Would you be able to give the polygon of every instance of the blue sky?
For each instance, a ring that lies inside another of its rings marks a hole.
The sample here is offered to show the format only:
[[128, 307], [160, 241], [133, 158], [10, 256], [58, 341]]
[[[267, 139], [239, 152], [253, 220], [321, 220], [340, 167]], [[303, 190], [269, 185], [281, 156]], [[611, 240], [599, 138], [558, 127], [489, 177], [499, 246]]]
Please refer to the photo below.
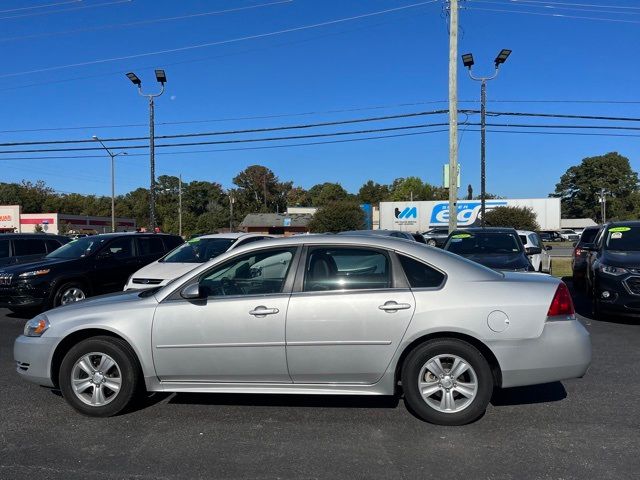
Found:
[[[120, 24], [274, 3], [278, 0], [151, 1], [86, 0], [66, 3], [61, 0], [4, 0], [0, 5], [0, 50], [3, 60], [0, 72], [0, 142], [147, 136], [148, 107], [123, 74], [133, 69], [142, 79], [145, 89], [156, 89], [152, 68], [165, 68], [168, 78], [167, 91], [156, 103], [156, 135], [267, 127], [441, 109], [447, 97], [448, 33], [440, 2], [331, 25], [260, 38], [164, 54], [97, 63], [92, 62], [269, 33], [419, 3], [415, 0], [300, 0], [212, 15], [127, 27]], [[488, 110], [640, 117], [640, 94], [637, 46], [640, 40], [640, 7], [636, 0], [593, 0], [575, 3], [633, 7], [621, 15], [593, 7], [552, 9], [543, 6], [557, 1], [514, 5], [506, 0], [467, 1], [461, 13], [460, 53], [474, 52], [474, 73], [491, 73], [496, 52], [505, 47], [514, 51], [496, 79], [488, 84], [488, 100], [518, 100], [489, 104]], [[318, 182], [335, 181], [354, 193], [368, 179], [385, 184], [400, 176], [416, 175], [431, 183], [440, 184], [442, 167], [449, 157], [447, 132], [379, 140], [272, 149], [228, 150], [257, 144], [157, 149], [157, 174], [182, 174], [185, 181], [209, 179], [230, 187], [232, 176], [249, 165], [261, 164], [273, 169], [280, 178], [308, 188]], [[587, 156], [617, 151], [631, 159], [633, 168], [640, 171], [640, 138], [489, 133], [487, 139], [487, 190], [510, 198], [547, 196], [565, 170]], [[6, 160], [17, 157], [59, 156], [63, 153], [0, 155], [4, 181], [43, 180], [60, 192], [110, 194], [109, 158]], [[148, 185], [148, 157], [145, 150], [130, 149], [128, 157], [117, 159], [116, 189], [121, 192]], [[479, 133], [466, 130], [460, 142], [463, 192], [469, 182], [479, 192]], [[296, 135], [447, 121], [444, 115], [292, 132]], [[480, 86], [459, 69], [459, 99], [478, 100]], [[488, 121], [532, 123], [605, 124], [601, 121], [528, 119], [499, 117]], [[525, 103], [536, 100], [601, 100], [637, 103]], [[623, 22], [530, 15], [515, 11], [617, 19]], [[276, 118], [230, 120], [236, 117], [284, 115]], [[161, 125], [165, 122], [216, 120], [202, 123]], [[63, 126], [79, 129], [21, 132], [15, 130], [55, 129]], [[103, 125], [141, 125], [106, 129]], [[387, 108], [332, 112], [378, 106]], [[477, 103], [462, 103], [460, 107], [477, 108]], [[506, 13], [479, 9], [509, 9]], [[58, 69], [69, 64], [90, 64]], [[53, 3], [62, 5], [28, 9]]]

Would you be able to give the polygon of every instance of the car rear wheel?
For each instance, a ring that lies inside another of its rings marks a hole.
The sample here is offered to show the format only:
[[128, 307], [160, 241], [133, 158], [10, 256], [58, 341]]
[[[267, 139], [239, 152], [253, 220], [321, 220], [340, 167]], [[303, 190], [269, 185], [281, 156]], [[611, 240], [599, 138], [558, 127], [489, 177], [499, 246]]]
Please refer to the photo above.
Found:
[[57, 289], [53, 299], [53, 307], [56, 307], [72, 303], [83, 300], [87, 297], [87, 289], [82, 283], [74, 281], [65, 283]]
[[488, 363], [480, 351], [468, 343], [457, 339], [438, 339], [427, 342], [413, 350], [406, 358], [402, 370], [402, 383], [407, 407], [420, 418], [431, 423], [442, 425], [462, 425], [472, 422], [482, 416], [486, 409], [493, 391], [493, 380], [491, 370]]
[[127, 343], [120, 339], [109, 337], [94, 337], [83, 341], [71, 348], [62, 361], [59, 373], [59, 384], [64, 398], [76, 410], [86, 415], [98, 417], [108, 417], [118, 414], [130, 405], [136, 393], [140, 380], [140, 372], [135, 355]]

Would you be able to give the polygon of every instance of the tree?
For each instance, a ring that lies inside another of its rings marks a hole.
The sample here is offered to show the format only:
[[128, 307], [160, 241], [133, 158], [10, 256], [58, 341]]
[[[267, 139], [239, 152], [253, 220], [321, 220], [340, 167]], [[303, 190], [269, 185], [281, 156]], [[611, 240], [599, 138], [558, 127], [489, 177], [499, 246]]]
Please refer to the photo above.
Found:
[[424, 182], [418, 177], [412, 176], [413, 177], [399, 178], [394, 180], [390, 188], [390, 199], [393, 201], [408, 201], [412, 200], [416, 201], [432, 199], [432, 186]]
[[292, 187], [292, 182], [280, 182], [277, 176], [269, 169], [263, 166], [257, 165], [253, 165], [248, 167], [233, 178], [233, 183], [238, 187], [235, 191], [235, 197], [238, 203], [238, 213], [245, 213], [284, 211], [286, 208], [286, 198], [287, 193]]
[[485, 215], [485, 225], [493, 227], [508, 227], [518, 229], [535, 231], [540, 228], [536, 219], [536, 215], [530, 207], [516, 207], [500, 206], [487, 211]]
[[68, 222], [61, 222], [58, 228], [58, 234], [61, 235], [66, 235], [71, 229], [71, 224]]
[[358, 197], [361, 202], [376, 205], [383, 201], [387, 200], [390, 194], [389, 187], [386, 185], [382, 185], [369, 180], [359, 188]]
[[287, 206], [291, 206], [306, 207], [311, 206], [311, 198], [308, 191], [301, 187], [292, 187], [287, 193]]
[[308, 191], [313, 206], [319, 207], [327, 205], [332, 203], [346, 200], [349, 196], [348, 192], [338, 183], [324, 182], [326, 183], [315, 185]]
[[332, 202], [318, 209], [309, 225], [310, 231], [317, 233], [329, 232], [334, 233], [349, 230], [359, 230], [364, 228], [365, 220], [365, 215], [363, 211], [357, 203], [349, 201], [343, 201], [339, 202]]
[[600, 191], [604, 188], [607, 193], [607, 217], [622, 219], [632, 217], [638, 206], [633, 201], [639, 191], [638, 174], [632, 170], [628, 159], [616, 152], [611, 152], [604, 155], [586, 158], [578, 165], [570, 167], [561, 177], [552, 196], [561, 198], [562, 206], [562, 215], [566, 218], [591, 218], [601, 220], [599, 197]]

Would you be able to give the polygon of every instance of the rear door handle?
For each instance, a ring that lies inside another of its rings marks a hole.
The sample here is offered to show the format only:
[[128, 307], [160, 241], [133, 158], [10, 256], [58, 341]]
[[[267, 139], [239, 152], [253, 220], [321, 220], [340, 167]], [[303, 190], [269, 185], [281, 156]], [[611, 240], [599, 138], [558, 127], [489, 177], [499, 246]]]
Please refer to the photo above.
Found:
[[398, 303], [394, 301], [388, 301], [384, 303], [386, 304], [381, 305], [378, 307], [379, 309], [387, 312], [392, 313], [398, 310], [403, 310], [410, 309], [412, 305], [405, 303]]
[[259, 306], [249, 312], [249, 314], [258, 317], [263, 317], [267, 315], [271, 315], [279, 313], [279, 309], [275, 308], [268, 308], [264, 306]]

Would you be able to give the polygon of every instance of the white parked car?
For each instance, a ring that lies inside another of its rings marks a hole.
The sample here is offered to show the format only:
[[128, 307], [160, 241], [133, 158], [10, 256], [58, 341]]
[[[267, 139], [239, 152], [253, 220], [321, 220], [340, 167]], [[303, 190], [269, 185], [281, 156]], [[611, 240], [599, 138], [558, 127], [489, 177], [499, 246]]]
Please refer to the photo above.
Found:
[[170, 281], [192, 270], [201, 264], [228, 251], [250, 243], [272, 237], [268, 235], [240, 233], [226, 233], [222, 234], [213, 234], [196, 237], [179, 246], [158, 260], [147, 265], [134, 273], [128, 280], [124, 290], [143, 289], [158, 286], [164, 286]]
[[540, 272], [551, 273], [551, 256], [549, 252], [553, 247], [548, 245], [545, 246], [540, 236], [537, 232], [522, 230], [518, 230], [517, 232], [525, 248], [525, 250], [535, 271]]
[[579, 241], [580, 236], [575, 230], [569, 229], [562, 229], [560, 232], [560, 237], [566, 241], [570, 241], [575, 242]]

